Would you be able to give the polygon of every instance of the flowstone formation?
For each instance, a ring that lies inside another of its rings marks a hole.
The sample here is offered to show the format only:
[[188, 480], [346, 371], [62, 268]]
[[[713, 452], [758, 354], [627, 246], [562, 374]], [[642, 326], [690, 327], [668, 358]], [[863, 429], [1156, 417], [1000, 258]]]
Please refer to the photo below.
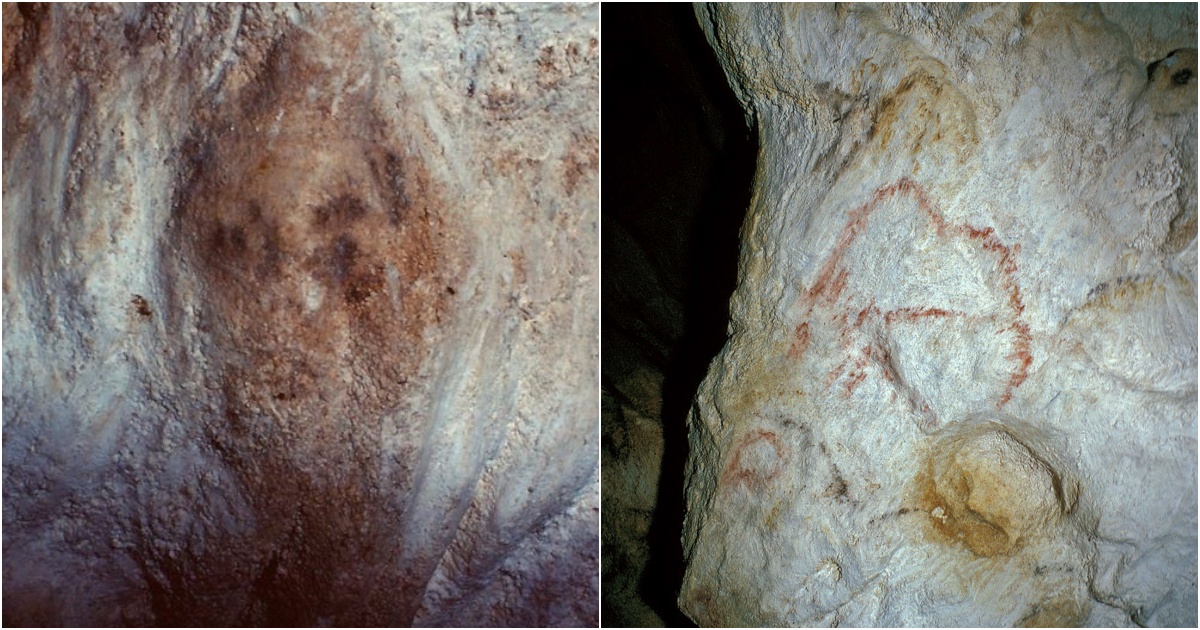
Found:
[[1196, 279], [1196, 6], [700, 5], [696, 13], [760, 139], [754, 195], [743, 229], [738, 287], [731, 301], [730, 338], [699, 389], [691, 419], [684, 547], [688, 565], [679, 603], [701, 625], [1000, 625], [1194, 626], [1197, 620]]
[[599, 11], [596, 5], [483, 6], [4, 5], [3, 293], [4, 305], [4, 621], [15, 625], [595, 625], [598, 621], [598, 111]]

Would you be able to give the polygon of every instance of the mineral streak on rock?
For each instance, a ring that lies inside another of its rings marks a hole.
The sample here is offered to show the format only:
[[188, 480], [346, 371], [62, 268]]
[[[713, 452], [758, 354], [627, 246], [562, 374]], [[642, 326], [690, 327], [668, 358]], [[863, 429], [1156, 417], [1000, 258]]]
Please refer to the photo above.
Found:
[[986, 422], [955, 427], [956, 431], [940, 440], [933, 453], [929, 454], [916, 480], [917, 509], [929, 514], [930, 533], [937, 541], [962, 545], [978, 556], [987, 557], [1011, 554], [1022, 544], [1073, 511], [1078, 497], [1077, 485], [1069, 482], [1065, 491], [1061, 475], [998, 423]]
[[758, 169], [745, 225], [728, 342], [712, 363], [689, 418], [688, 508], [682, 539], [688, 566], [679, 598], [680, 608], [700, 625], [817, 626], [1196, 625], [1196, 7], [1190, 6], [702, 5], [696, 15], [760, 137]]
[[596, 317], [598, 7], [590, 6], [91, 5], [42, 7], [4, 6], [4, 623], [44, 625], [594, 625], [597, 621]]

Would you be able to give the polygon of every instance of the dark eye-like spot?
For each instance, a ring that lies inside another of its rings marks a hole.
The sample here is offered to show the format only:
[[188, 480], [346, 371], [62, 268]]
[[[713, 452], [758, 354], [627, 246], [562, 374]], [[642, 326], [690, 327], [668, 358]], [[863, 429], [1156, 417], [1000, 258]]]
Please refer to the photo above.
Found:
[[342, 235], [337, 240], [333, 249], [332, 269], [334, 278], [339, 283], [343, 282], [350, 274], [354, 266], [358, 256], [358, 250], [356, 242], [347, 235]]
[[219, 224], [213, 228], [209, 239], [210, 247], [215, 253], [225, 255], [240, 255], [245, 251], [247, 246], [245, 230], [239, 226], [227, 226], [223, 224]]
[[277, 274], [284, 259], [284, 253], [278, 227], [271, 223], [267, 223], [262, 226], [262, 241], [259, 253], [259, 263], [256, 269], [259, 276], [265, 278]]
[[369, 299], [383, 288], [382, 270], [378, 268], [371, 268], [354, 274], [354, 275], [346, 280], [343, 289], [343, 296], [346, 303], [355, 307], [360, 307]]
[[350, 222], [361, 218], [367, 214], [368, 208], [359, 198], [344, 193], [329, 202], [315, 209], [314, 216], [314, 225], [318, 227], [326, 227], [332, 223], [338, 227], [344, 226]]
[[142, 295], [134, 294], [133, 299], [131, 302], [134, 306], [138, 315], [142, 318], [147, 320], [150, 319], [153, 314], [148, 302]]
[[345, 299], [348, 303], [355, 304], [360, 304], [369, 298], [373, 293], [372, 287], [364, 282], [352, 282], [348, 285], [344, 294]]
[[1192, 69], [1182, 69], [1172, 74], [1171, 80], [1174, 85], [1187, 85], [1193, 77], [1194, 73]]
[[408, 180], [402, 158], [393, 152], [386, 151], [381, 159], [372, 159], [371, 163], [377, 182], [381, 185], [384, 196], [390, 223], [394, 226], [398, 226], [412, 204]]

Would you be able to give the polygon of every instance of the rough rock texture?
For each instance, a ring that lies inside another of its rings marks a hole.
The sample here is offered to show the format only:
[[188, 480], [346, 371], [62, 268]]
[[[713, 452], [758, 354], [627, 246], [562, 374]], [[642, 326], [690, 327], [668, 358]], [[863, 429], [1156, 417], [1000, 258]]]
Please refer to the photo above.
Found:
[[731, 302], [730, 339], [700, 388], [691, 422], [684, 545], [689, 564], [680, 599], [682, 610], [702, 625], [1195, 625], [1197, 620], [1196, 279], [1196, 5], [701, 6], [696, 12], [761, 138], [754, 197], [744, 226], [738, 287]]
[[3, 59], [4, 547], [3, 607], [5, 624], [594, 625], [598, 620], [598, 517], [597, 432], [598, 9], [597, 5], [5, 6]]
[[724, 343], [728, 300], [735, 281], [739, 211], [749, 199], [754, 147], [741, 110], [691, 8], [685, 4], [622, 3], [604, 6], [605, 52], [603, 74], [604, 150], [611, 159], [605, 161], [602, 218], [603, 280], [602, 357], [602, 615], [605, 626], [670, 626], [691, 625], [675, 604], [684, 569], [680, 541], [683, 513], [683, 472], [686, 459], [686, 413], [708, 363]]

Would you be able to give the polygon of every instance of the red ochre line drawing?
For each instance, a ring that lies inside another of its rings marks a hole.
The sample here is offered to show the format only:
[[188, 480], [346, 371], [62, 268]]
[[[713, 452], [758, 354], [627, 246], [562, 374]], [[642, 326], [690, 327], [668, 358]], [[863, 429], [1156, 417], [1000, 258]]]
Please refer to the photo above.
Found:
[[[869, 218], [882, 202], [900, 195], [913, 199], [941, 239], [962, 238], [978, 242], [982, 250], [996, 256], [1001, 278], [999, 290], [1003, 291], [1012, 316], [998, 333], [1013, 332], [1012, 352], [1005, 357], [1016, 363], [996, 404], [998, 410], [1012, 399], [1013, 393], [1026, 380], [1032, 360], [1030, 327], [1022, 318], [1024, 305], [1015, 275], [1017, 268], [1016, 258], [1020, 251], [1019, 243], [1008, 247], [995, 234], [992, 228], [977, 228], [968, 224], [949, 223], [936, 208], [924, 188], [906, 177], [875, 191], [868, 201], [850, 212], [848, 221], [838, 236], [833, 252], [821, 267], [814, 284], [800, 295], [801, 307], [808, 306], [802, 321], [796, 328], [793, 343], [788, 352], [789, 358], [800, 359], [809, 346], [811, 314], [816, 306], [835, 307], [845, 290], [849, 273], [842, 264], [847, 249], [865, 229]], [[873, 298], [869, 305], [859, 310], [845, 303], [833, 319], [845, 348], [849, 350], [850, 332], [872, 321], [881, 321], [887, 328], [897, 323], [910, 323], [929, 318], [970, 317], [967, 313], [931, 307], [908, 307], [886, 311], [876, 308]], [[889, 355], [885, 349], [873, 344], [864, 348], [849, 370], [844, 392], [848, 397], [867, 376], [866, 368], [871, 362], [879, 367], [884, 378], [891, 382], [898, 382], [899, 378]], [[910, 402], [915, 410], [926, 416], [923, 426], [928, 429], [936, 425], [936, 419], [927, 403], [910, 390]], [[851, 359], [846, 359], [828, 375], [824, 386], [829, 387], [844, 374]]]
[[[786, 455], [786, 451], [779, 437], [774, 432], [759, 430], [745, 436], [734, 450], [734, 455], [724, 474], [726, 482], [720, 485], [725, 486], [731, 482], [735, 484], [745, 484], [749, 486], [768, 483], [776, 478], [781, 472]], [[760, 442], [766, 442], [774, 450], [776, 458], [774, 464], [765, 472], [752, 465], [747, 465], [742, 462], [743, 452], [749, 447]]]

